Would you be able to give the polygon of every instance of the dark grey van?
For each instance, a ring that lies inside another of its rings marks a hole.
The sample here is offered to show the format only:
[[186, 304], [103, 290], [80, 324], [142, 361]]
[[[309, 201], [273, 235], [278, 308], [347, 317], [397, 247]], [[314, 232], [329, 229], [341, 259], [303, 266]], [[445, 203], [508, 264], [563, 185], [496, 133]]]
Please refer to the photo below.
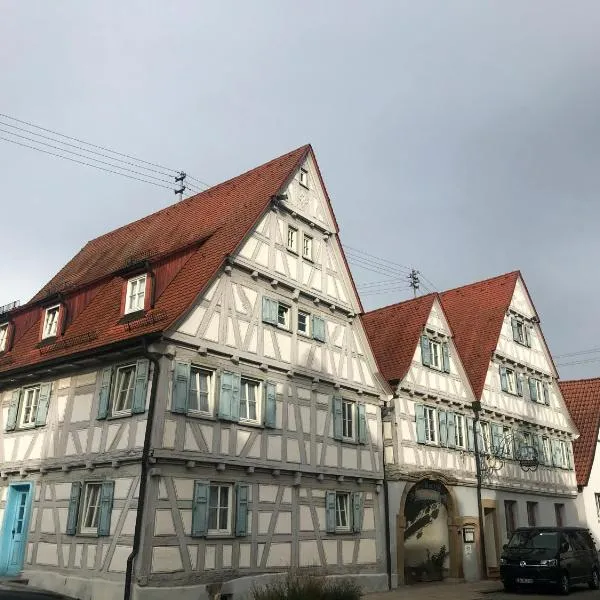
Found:
[[571, 527], [528, 527], [516, 529], [508, 544], [504, 546], [500, 561], [501, 578], [506, 591], [512, 591], [519, 587], [553, 586], [564, 595], [569, 593], [572, 586], [578, 584], [588, 584], [591, 589], [600, 589], [600, 571], [599, 556], [592, 537], [587, 529]]

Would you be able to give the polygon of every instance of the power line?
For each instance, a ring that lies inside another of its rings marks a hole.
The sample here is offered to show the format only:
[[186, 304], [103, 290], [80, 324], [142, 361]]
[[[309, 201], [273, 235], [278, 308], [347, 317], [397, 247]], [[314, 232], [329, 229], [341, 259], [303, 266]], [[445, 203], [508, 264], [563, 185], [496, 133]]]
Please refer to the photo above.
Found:
[[384, 275], [400, 277], [405, 276], [407, 273], [391, 267], [379, 262], [353, 254], [348, 254], [348, 261], [364, 268]]
[[402, 287], [392, 287], [388, 289], [375, 290], [373, 291], [359, 292], [359, 295], [363, 297], [368, 296], [383, 294], [394, 292], [398, 292], [410, 290], [412, 288], [409, 286], [404, 286]]
[[392, 283], [396, 283], [405, 282], [405, 277], [400, 279], [391, 279], [383, 280], [372, 282], [368, 282], [364, 284], [361, 284], [356, 287], [359, 289], [374, 288], [382, 286], [388, 286]]
[[585, 350], [578, 351], [556, 355], [555, 356], [554, 358], [564, 358], [583, 355], [588, 354], [592, 354], [600, 352], [600, 347], [594, 347], [596, 348], [592, 348]]
[[384, 262], [395, 266], [400, 268], [405, 271], [410, 272], [411, 268], [405, 265], [380, 257], [370, 254], [364, 251], [354, 247], [343, 244], [344, 249], [349, 251], [363, 255], [371, 259], [374, 259], [379, 262]]
[[557, 361], [556, 366], [567, 366], [584, 364], [588, 364], [598, 362], [600, 362], [600, 357], [595, 357], [597, 358], [592, 358], [580, 360], [572, 361], [564, 363], [558, 362]]

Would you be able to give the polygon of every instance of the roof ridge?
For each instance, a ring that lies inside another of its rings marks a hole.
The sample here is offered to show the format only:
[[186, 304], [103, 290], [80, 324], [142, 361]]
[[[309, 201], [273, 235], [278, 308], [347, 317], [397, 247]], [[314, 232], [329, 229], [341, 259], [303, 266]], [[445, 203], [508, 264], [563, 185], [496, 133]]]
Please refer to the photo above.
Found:
[[600, 376], [596, 377], [593, 377], [577, 379], [561, 380], [559, 380], [559, 384], [572, 384], [586, 382], [592, 381], [596, 381], [600, 382]]
[[372, 314], [385, 310], [393, 308], [401, 305], [405, 305], [412, 302], [415, 303], [426, 298], [430, 296], [439, 296], [439, 292], [429, 292], [429, 293], [419, 297], [406, 300], [394, 303], [389, 304], [363, 313], [363, 315]]
[[476, 281], [466, 284], [445, 290], [440, 293], [441, 295], [463, 289], [491, 282], [498, 279], [505, 278], [512, 275], [516, 275], [521, 276], [521, 271], [518, 269], [498, 275], [485, 279]]

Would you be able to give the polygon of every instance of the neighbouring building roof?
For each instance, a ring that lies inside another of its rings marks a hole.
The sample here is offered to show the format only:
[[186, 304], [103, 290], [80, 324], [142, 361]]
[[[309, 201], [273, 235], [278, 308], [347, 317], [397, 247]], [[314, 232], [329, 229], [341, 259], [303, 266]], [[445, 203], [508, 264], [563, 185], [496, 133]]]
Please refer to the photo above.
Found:
[[598, 447], [598, 441], [600, 430], [600, 378], [560, 381], [559, 385], [564, 399], [570, 414], [580, 434], [579, 438], [573, 442], [574, 461], [578, 485], [583, 486], [588, 485], [590, 475], [596, 451]]
[[[0, 374], [20, 368], [168, 329], [188, 308], [222, 266], [226, 258], [234, 252], [267, 208], [271, 200], [287, 183], [312, 150], [308, 144], [196, 195], [90, 241], [27, 304], [11, 312], [11, 320], [14, 330], [11, 349], [0, 356]], [[120, 322], [123, 279], [119, 273], [133, 263], [145, 261], [156, 271], [154, 286], [154, 304], [142, 319], [134, 324]], [[67, 307], [65, 328], [55, 346], [39, 347], [40, 322], [45, 300], [57, 296]]]
[[426, 324], [437, 294], [429, 294], [414, 299], [381, 308], [364, 314], [362, 320], [373, 351], [382, 374], [388, 382], [403, 380], [409, 369], [420, 337]]

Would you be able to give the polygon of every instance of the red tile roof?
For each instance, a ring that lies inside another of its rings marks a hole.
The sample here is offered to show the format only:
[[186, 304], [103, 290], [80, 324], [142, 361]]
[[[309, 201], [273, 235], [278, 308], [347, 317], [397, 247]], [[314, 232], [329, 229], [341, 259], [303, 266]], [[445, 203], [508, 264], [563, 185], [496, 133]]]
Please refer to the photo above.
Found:
[[505, 314], [509, 307], [520, 271], [509, 273], [440, 293], [442, 305], [454, 335], [455, 344], [470, 381], [476, 399], [480, 400], [490, 360], [497, 345]]
[[580, 434], [579, 438], [573, 442], [573, 446], [575, 467], [578, 485], [583, 486], [588, 485], [589, 480], [595, 455], [599, 446], [598, 441], [600, 430], [600, 378], [566, 381], [560, 381], [559, 386], [570, 414]]
[[[183, 314], [218, 271], [227, 256], [233, 253], [269, 205], [271, 197], [280, 192], [312, 149], [306, 145], [206, 191], [113, 231], [91, 241], [28, 303], [11, 314], [14, 330], [13, 344], [9, 351], [0, 355], [0, 373], [156, 332], [164, 331]], [[144, 318], [132, 324], [119, 324], [123, 279], [116, 273], [130, 263], [146, 259], [156, 271], [156, 294], [154, 305]], [[38, 348], [40, 323], [43, 311], [40, 304], [46, 297], [61, 292], [68, 307], [66, 330], [55, 345]]]
[[367, 313], [362, 316], [362, 320], [381, 373], [388, 382], [403, 380], [411, 364], [421, 334], [426, 324], [437, 294], [429, 294], [417, 298], [378, 309]]

